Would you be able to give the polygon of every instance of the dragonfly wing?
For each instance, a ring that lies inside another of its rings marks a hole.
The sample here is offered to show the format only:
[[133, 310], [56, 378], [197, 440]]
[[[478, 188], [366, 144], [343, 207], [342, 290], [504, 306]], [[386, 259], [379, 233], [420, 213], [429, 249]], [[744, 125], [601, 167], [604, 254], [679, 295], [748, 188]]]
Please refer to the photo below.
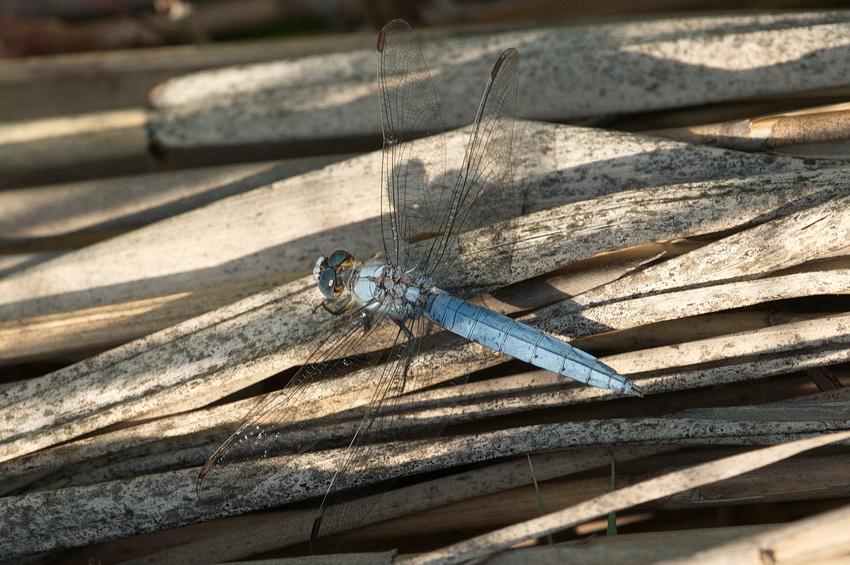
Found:
[[416, 261], [409, 256], [411, 234], [432, 232], [439, 223], [440, 210], [445, 210], [448, 194], [443, 187], [445, 179], [445, 142], [442, 136], [443, 126], [435, 90], [424, 58], [409, 25], [404, 20], [392, 20], [382, 30], [377, 41], [379, 100], [383, 137], [382, 182], [382, 218], [384, 246], [388, 262], [407, 268], [415, 266]]
[[[519, 211], [519, 200], [516, 196], [512, 178], [511, 155], [513, 133], [516, 110], [519, 67], [519, 53], [512, 48], [503, 52], [491, 72], [472, 129], [459, 175], [451, 190], [451, 202], [440, 230], [440, 236], [433, 241], [429, 254], [429, 271], [438, 285], [451, 279], [457, 257], [464, 246], [465, 233], [475, 228], [515, 219]], [[509, 229], [502, 229], [489, 238], [489, 247], [500, 250], [506, 264], [493, 271], [509, 271], [514, 232]], [[499, 281], [489, 280], [489, 286], [499, 286]]]
[[197, 483], [198, 495], [202, 500], [228, 502], [249, 491], [280, 470], [273, 465], [263, 464], [265, 460], [284, 454], [300, 453], [312, 447], [321, 436], [321, 429], [354, 418], [363, 405], [374, 401], [374, 394], [369, 391], [374, 385], [371, 368], [387, 350], [394, 348], [399, 335], [399, 326], [386, 317], [362, 307], [351, 309], [341, 314], [331, 333], [283, 389], [265, 397], [249, 414], [242, 425], [212, 455], [201, 470]]
[[398, 405], [402, 397], [400, 393], [409, 392], [412, 384], [418, 387], [427, 386], [426, 382], [412, 383], [408, 377], [410, 364], [423, 342], [432, 339], [440, 329], [426, 318], [410, 320], [404, 330], [399, 330], [409, 339], [399, 339], [385, 364], [368, 411], [362, 418], [357, 433], [353, 439], [345, 462], [334, 478], [332, 487], [323, 501], [319, 517], [314, 528], [312, 537], [326, 536], [357, 527], [389, 487], [401, 470], [386, 467], [389, 458], [386, 449], [386, 443], [406, 439], [426, 439], [438, 435], [443, 426], [440, 422], [429, 419], [411, 428], [409, 419], [403, 432], [396, 424], [402, 418], [408, 418], [411, 414], [403, 411]]
[[[440, 285], [449, 280], [456, 259], [464, 242], [464, 231], [515, 218], [519, 211], [511, 174], [511, 150], [518, 84], [519, 54], [514, 48], [503, 53], [492, 70], [476, 115], [462, 166], [455, 181], [447, 181], [445, 169], [446, 153], [443, 128], [436, 95], [427, 66], [409, 25], [401, 20], [393, 20], [382, 29], [378, 42], [378, 70], [379, 98], [384, 142], [382, 172], [383, 197], [382, 208], [384, 247], [388, 261], [407, 269], [422, 267]], [[414, 254], [410, 246], [414, 239], [430, 237], [432, 242]], [[511, 241], [496, 243], [505, 256], [507, 269], [492, 270], [509, 270]], [[512, 238], [513, 230], [501, 230], [502, 239]], [[470, 295], [476, 291], [468, 291], [461, 294]], [[498, 286], [497, 281], [488, 286]]]

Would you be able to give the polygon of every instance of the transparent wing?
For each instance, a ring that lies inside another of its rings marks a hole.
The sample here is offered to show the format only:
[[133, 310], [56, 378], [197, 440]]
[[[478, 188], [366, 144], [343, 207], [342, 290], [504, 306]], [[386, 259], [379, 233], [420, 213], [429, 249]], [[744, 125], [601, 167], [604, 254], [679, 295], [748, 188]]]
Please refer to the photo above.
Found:
[[[456, 180], [446, 187], [444, 138], [438, 135], [443, 129], [435, 92], [426, 64], [409, 26], [401, 20], [394, 20], [384, 27], [378, 40], [378, 73], [380, 106], [384, 139], [382, 178], [384, 190], [384, 244], [388, 260], [407, 269], [420, 267], [433, 277], [438, 286], [451, 271], [463, 245], [465, 231], [515, 218], [518, 211], [511, 175], [511, 149], [518, 83], [519, 57], [515, 48], [505, 51], [495, 65], [488, 80], [473, 126], [461, 169]], [[414, 239], [432, 236], [430, 242], [414, 254], [410, 245]], [[504, 241], [498, 246], [506, 251], [512, 242]]]
[[447, 208], [445, 200], [449, 197], [442, 184], [445, 178], [445, 141], [439, 134], [444, 132], [436, 95], [426, 63], [409, 25], [404, 20], [394, 20], [385, 25], [378, 38], [378, 67], [379, 103], [384, 141], [382, 168], [382, 216], [384, 249], [388, 263], [410, 268], [417, 262], [409, 256], [411, 234], [432, 232], [439, 223], [439, 214]]
[[[515, 48], [504, 51], [491, 71], [472, 129], [459, 175], [451, 190], [450, 205], [437, 231], [440, 235], [432, 241], [427, 254], [428, 272], [438, 285], [449, 280], [468, 231], [480, 227], [515, 219], [519, 210], [512, 177], [511, 153], [517, 94], [519, 66], [519, 55]], [[503, 267], [510, 267], [513, 231], [508, 228], [490, 234], [489, 248], [501, 250], [507, 262]]]
[[[340, 550], [332, 534], [360, 526], [396, 478], [405, 473], [399, 457], [397, 441], [405, 441], [405, 451], [411, 439], [424, 450], [417, 454], [407, 453], [408, 461], [417, 464], [428, 460], [432, 455], [421, 441], [438, 436], [445, 425], [445, 421], [428, 413], [429, 409], [455, 406], [468, 377], [467, 373], [447, 378], [439, 366], [423, 372], [421, 366], [414, 377], [408, 372], [410, 360], [422, 350], [440, 349], [455, 342], [464, 342], [463, 338], [450, 334], [423, 317], [408, 324], [411, 340], [397, 343], [385, 368], [386, 375], [394, 375], [392, 382], [396, 383], [396, 389], [404, 388], [404, 395], [382, 395], [384, 402], [369, 405], [375, 408], [362, 421], [362, 426], [354, 440], [345, 462], [335, 477], [333, 487], [323, 501], [320, 516], [312, 532], [313, 548]], [[407, 393], [428, 391], [426, 404], [411, 403]], [[319, 536], [332, 536], [330, 538], [314, 542]], [[403, 385], [398, 384], [398, 377], [402, 377]], [[381, 378], [382, 382], [390, 382], [389, 378]]]
[[416, 438], [428, 438], [438, 434], [442, 426], [433, 422], [425, 423], [403, 433], [394, 424], [401, 415], [396, 406], [403, 392], [408, 392], [409, 383], [407, 377], [410, 362], [425, 338], [436, 327], [424, 317], [417, 320], [410, 320], [403, 332], [410, 337], [406, 340], [399, 340], [391, 352], [380, 379], [380, 385], [374, 392], [374, 397], [351, 444], [345, 463], [335, 475], [332, 487], [324, 498], [320, 512], [312, 533], [312, 538], [334, 534], [358, 526], [368, 514], [396, 477], [392, 476], [392, 469], [385, 468], [387, 458], [385, 450], [386, 442], [412, 438], [414, 432]]
[[370, 414], [375, 408], [370, 404], [382, 401], [372, 388], [389, 393], [393, 387], [394, 373], [385, 369], [379, 383], [367, 372], [357, 370], [373, 366], [387, 350], [395, 350], [398, 338], [404, 336], [397, 324], [385, 316], [368, 312], [362, 307], [342, 313], [330, 335], [284, 388], [259, 403], [250, 413], [240, 428], [225, 441], [208, 460], [200, 472], [197, 485], [198, 495], [202, 500], [226, 502], [248, 492], [277, 471], [273, 465], [259, 465], [248, 474], [244, 465], [234, 465], [307, 450], [316, 443], [322, 427], [350, 419], [352, 409], [366, 405]]

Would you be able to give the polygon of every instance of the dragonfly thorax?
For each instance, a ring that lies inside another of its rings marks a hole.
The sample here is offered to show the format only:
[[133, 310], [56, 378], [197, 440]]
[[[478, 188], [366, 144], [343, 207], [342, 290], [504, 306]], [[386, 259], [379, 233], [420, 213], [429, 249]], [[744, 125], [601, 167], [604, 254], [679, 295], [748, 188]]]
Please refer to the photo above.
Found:
[[372, 266], [364, 266], [361, 270], [353, 290], [361, 300], [367, 298], [362, 295], [368, 292], [371, 296], [367, 302], [372, 302], [380, 309], [386, 310], [389, 315], [398, 321], [420, 318], [423, 314], [426, 300], [435, 287], [430, 277], [418, 271], [405, 271], [400, 267], [392, 265]]

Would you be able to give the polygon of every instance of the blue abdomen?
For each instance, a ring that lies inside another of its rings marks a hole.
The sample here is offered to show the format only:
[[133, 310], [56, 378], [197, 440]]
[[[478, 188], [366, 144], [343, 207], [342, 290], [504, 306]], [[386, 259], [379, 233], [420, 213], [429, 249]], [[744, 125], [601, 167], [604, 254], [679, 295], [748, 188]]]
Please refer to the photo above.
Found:
[[596, 387], [612, 390], [626, 394], [640, 394], [640, 390], [628, 379], [620, 375], [613, 369], [592, 356], [562, 341], [541, 332], [527, 325], [487, 309], [469, 303], [459, 298], [444, 293], [433, 293], [428, 299], [425, 309], [428, 317], [445, 328], [472, 341], [539, 367]]

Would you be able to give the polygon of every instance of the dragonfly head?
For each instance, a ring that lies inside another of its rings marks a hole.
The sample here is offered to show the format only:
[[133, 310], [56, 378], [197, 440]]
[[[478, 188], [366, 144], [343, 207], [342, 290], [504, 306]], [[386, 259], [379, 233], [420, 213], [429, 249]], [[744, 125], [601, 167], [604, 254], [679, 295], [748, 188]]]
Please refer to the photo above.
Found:
[[324, 297], [331, 300], [339, 298], [347, 286], [353, 274], [356, 262], [353, 256], [347, 250], [337, 250], [326, 257], [319, 257], [313, 269], [313, 274], [318, 283], [319, 288]]

